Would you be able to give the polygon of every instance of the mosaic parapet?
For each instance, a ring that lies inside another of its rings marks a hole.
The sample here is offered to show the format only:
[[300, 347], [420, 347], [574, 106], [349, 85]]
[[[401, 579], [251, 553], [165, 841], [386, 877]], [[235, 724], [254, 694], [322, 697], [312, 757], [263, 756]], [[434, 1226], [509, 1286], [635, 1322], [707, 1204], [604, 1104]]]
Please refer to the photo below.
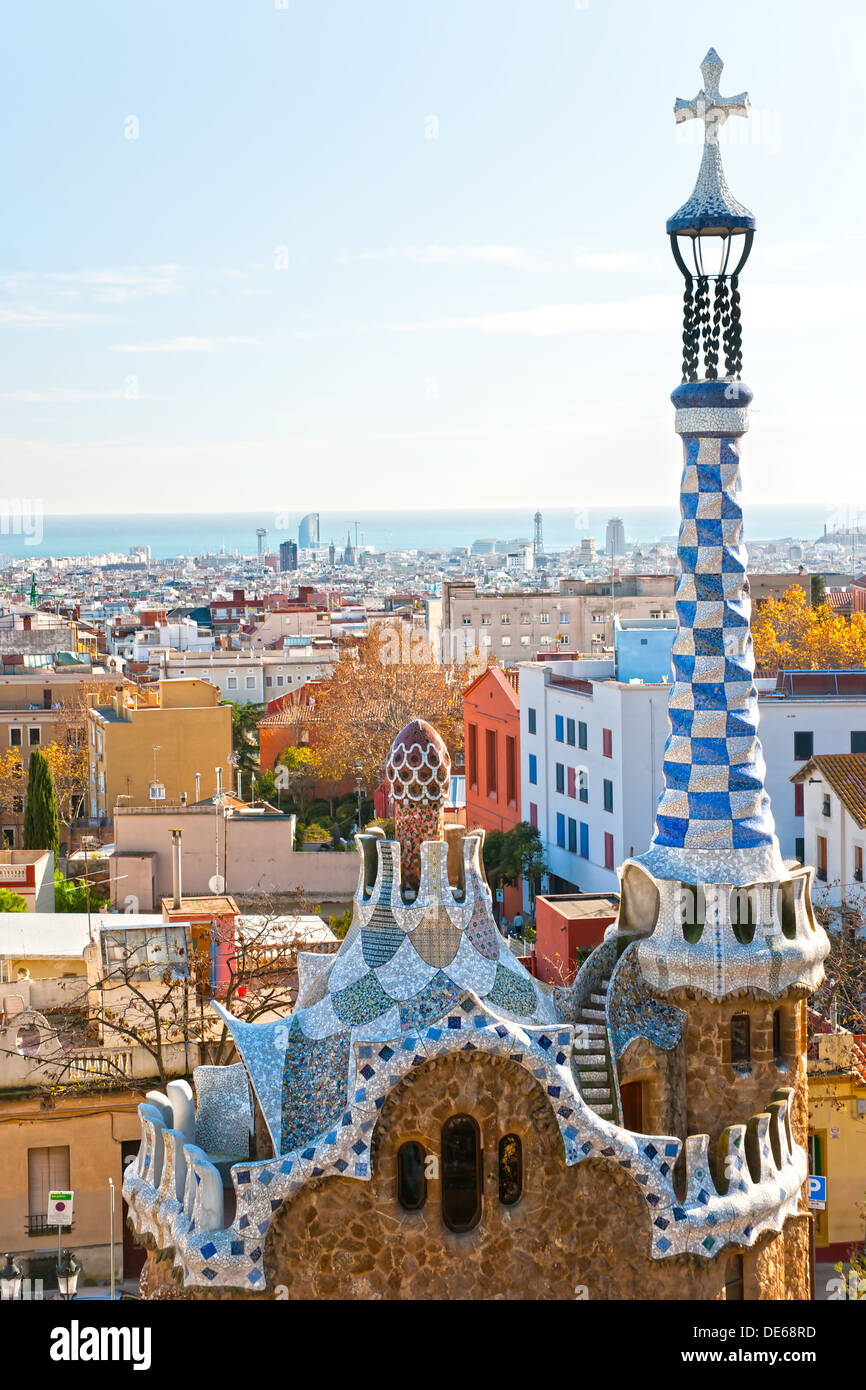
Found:
[[649, 987], [659, 993], [686, 987], [717, 1000], [752, 988], [776, 999], [792, 988], [812, 992], [824, 979], [823, 962], [830, 948], [828, 937], [814, 917], [811, 899], [812, 868], [788, 869], [783, 879], [742, 885], [721, 881], [698, 884], [653, 875], [643, 859], [628, 859], [618, 870], [622, 893], [617, 921], [607, 930], [611, 938], [635, 938], [641, 974]]
[[[600, 1118], [582, 1101], [571, 1075], [574, 1028], [523, 1027], [495, 1016], [468, 993], [458, 1009], [440, 1024], [387, 1042], [354, 1042], [354, 1068], [359, 1081], [343, 1114], [328, 1131], [288, 1155], [232, 1166], [237, 1215], [229, 1227], [223, 1226], [222, 1179], [208, 1156], [167, 1124], [161, 1107], [142, 1106], [142, 1147], [123, 1184], [132, 1228], [149, 1245], [171, 1256], [187, 1287], [222, 1287], [264, 1292], [263, 1245], [270, 1223], [279, 1207], [311, 1180], [337, 1176], [369, 1181], [372, 1174], [371, 1144], [378, 1117], [387, 1096], [417, 1067], [445, 1053], [478, 1051], [506, 1057], [527, 1070], [543, 1089], [563, 1137], [565, 1163], [572, 1166], [588, 1158], [609, 1160], [628, 1173], [645, 1197], [655, 1259], [686, 1252], [710, 1258], [725, 1246], [750, 1246], [766, 1231], [779, 1231], [786, 1217], [798, 1209], [798, 1195], [808, 1169], [805, 1152], [793, 1146], [788, 1115], [791, 1091], [776, 1092], [768, 1113], [725, 1132], [720, 1139], [720, 1180], [717, 1187], [709, 1173], [706, 1136], [691, 1136], [686, 1145], [688, 1189], [680, 1201], [672, 1177], [682, 1142], [676, 1137], [635, 1134]], [[176, 1160], [182, 1152], [185, 1169], [182, 1182]]]

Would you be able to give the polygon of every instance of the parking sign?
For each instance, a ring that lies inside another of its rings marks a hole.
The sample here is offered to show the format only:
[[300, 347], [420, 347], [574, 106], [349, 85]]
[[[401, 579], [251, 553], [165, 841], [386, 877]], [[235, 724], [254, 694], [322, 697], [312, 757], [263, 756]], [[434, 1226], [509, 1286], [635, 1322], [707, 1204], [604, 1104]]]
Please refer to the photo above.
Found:
[[48, 1210], [47, 1214], [48, 1224], [60, 1227], [71, 1226], [73, 1211], [73, 1191], [67, 1191], [63, 1192], [57, 1191], [48, 1193]]
[[808, 1181], [809, 1207], [814, 1210], [824, 1210], [826, 1207], [826, 1176], [810, 1175]]

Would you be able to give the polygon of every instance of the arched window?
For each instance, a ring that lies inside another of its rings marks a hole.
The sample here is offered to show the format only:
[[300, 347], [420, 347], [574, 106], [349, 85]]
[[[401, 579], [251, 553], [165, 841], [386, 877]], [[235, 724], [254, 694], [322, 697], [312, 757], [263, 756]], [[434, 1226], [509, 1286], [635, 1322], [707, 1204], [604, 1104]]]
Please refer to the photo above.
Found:
[[744, 1272], [742, 1255], [731, 1255], [727, 1261], [725, 1275], [725, 1295], [726, 1301], [744, 1301]]
[[441, 1170], [443, 1219], [447, 1227], [455, 1233], [471, 1230], [480, 1219], [482, 1196], [482, 1165], [479, 1129], [474, 1119], [466, 1115], [458, 1115], [449, 1118], [442, 1127], [442, 1155]]
[[730, 1028], [731, 1048], [731, 1065], [737, 1069], [746, 1071], [751, 1069], [750, 1020], [748, 1013], [737, 1013], [731, 1016]]
[[522, 1147], [519, 1137], [515, 1134], [507, 1134], [499, 1141], [498, 1156], [499, 1200], [502, 1204], [508, 1206], [514, 1205], [521, 1198], [523, 1183]]
[[419, 1211], [426, 1201], [427, 1189], [425, 1171], [425, 1150], [418, 1141], [408, 1141], [400, 1147], [397, 1157], [397, 1195], [399, 1204], [407, 1211]]

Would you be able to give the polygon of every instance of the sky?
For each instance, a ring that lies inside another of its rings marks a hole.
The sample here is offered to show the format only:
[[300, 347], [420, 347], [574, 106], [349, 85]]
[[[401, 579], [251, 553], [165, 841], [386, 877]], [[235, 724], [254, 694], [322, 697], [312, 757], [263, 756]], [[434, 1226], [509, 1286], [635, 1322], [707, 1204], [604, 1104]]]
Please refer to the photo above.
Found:
[[41, 497], [46, 513], [421, 508], [654, 504], [676, 492], [682, 458], [668, 395], [680, 380], [681, 280], [669, 254], [664, 221], [691, 193], [700, 159], [700, 123], [674, 126], [673, 99], [697, 94], [703, 55], [713, 45], [724, 61], [722, 93], [750, 92], [751, 120], [729, 119], [721, 139], [729, 186], [759, 219], [755, 247], [742, 281], [744, 378], [756, 394], [742, 468], [747, 501], [811, 501], [831, 523], [861, 505], [865, 199], [861, 104], [866, 9], [859, 0], [725, 0], [362, 0], [80, 0], [6, 5], [0, 112], [0, 450], [6, 494]]

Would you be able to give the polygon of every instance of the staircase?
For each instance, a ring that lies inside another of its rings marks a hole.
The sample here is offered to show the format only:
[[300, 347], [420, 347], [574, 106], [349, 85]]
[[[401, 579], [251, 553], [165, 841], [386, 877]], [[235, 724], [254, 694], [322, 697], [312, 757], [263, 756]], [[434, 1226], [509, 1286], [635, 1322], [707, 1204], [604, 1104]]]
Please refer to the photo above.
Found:
[[613, 1090], [612, 1069], [605, 1019], [605, 1001], [610, 979], [609, 974], [600, 981], [600, 992], [592, 992], [589, 997], [589, 1003], [579, 1011], [576, 1019], [575, 1062], [581, 1095], [591, 1109], [601, 1117], [617, 1124], [618, 1118]]

